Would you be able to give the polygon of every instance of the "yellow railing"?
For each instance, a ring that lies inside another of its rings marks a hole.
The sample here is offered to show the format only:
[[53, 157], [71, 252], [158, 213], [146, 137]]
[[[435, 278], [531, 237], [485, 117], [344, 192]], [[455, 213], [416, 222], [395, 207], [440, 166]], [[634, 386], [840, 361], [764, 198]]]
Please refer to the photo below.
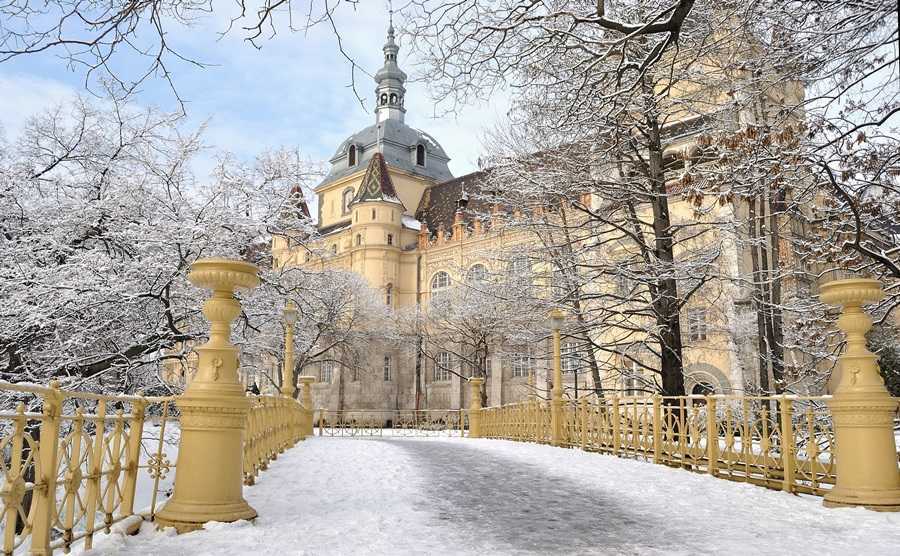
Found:
[[304, 438], [304, 421], [306, 413], [302, 405], [294, 399], [280, 396], [259, 396], [254, 398], [248, 414], [243, 451], [244, 484], [253, 485], [260, 471], [267, 469], [269, 462], [276, 459], [278, 455]]
[[[599, 402], [583, 400], [564, 406], [562, 445], [647, 460], [666, 465], [680, 467], [732, 480], [748, 482], [788, 491], [823, 495], [835, 482], [834, 438], [831, 415], [825, 403], [827, 397], [773, 396], [769, 397], [715, 396], [655, 397], [607, 397]], [[551, 443], [551, 407], [547, 401], [533, 400], [482, 410], [482, 428], [484, 437], [545, 443]]]
[[[33, 554], [48, 554], [58, 549], [68, 552], [80, 540], [80, 548], [90, 549], [96, 532], [110, 532], [113, 525], [135, 515], [152, 519], [162, 500], [160, 483], [176, 467], [164, 450], [167, 446], [174, 453], [179, 434], [175, 397], [113, 396], [63, 390], [53, 385], [48, 387], [0, 382], [0, 393], [3, 405], [16, 407], [13, 411], [0, 411], [0, 534], [3, 555], [29, 551]], [[256, 477], [279, 454], [303, 438], [304, 409], [297, 401], [286, 397], [262, 396], [252, 398], [244, 441], [244, 472], [246, 484], [253, 484]]]
[[[173, 406], [171, 397], [111, 396], [62, 390], [53, 384], [49, 387], [0, 383], [3, 404], [16, 410], [0, 412], [0, 467], [3, 553], [9, 555], [19, 549], [45, 555], [60, 547], [67, 553], [72, 544], [83, 539], [84, 548], [91, 548], [94, 534], [100, 531], [109, 532], [112, 525], [134, 514], [140, 468], [147, 470], [152, 481], [152, 495], [139, 499], [150, 506], [136, 510], [152, 513], [155, 507], [159, 483], [174, 466], [163, 451], [166, 423]], [[159, 418], [159, 431], [144, 433], [147, 416]]]
[[337, 411], [319, 410], [317, 414], [317, 426], [319, 436], [365, 437], [376, 436], [463, 436], [467, 425], [467, 419], [465, 413], [459, 410], [347, 410]]

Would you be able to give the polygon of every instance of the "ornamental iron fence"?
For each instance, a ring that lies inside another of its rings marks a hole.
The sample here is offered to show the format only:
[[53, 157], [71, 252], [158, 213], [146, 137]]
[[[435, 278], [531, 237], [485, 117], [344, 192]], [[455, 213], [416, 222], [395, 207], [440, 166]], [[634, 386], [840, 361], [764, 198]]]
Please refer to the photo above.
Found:
[[318, 410], [317, 428], [319, 436], [364, 438], [369, 437], [463, 437], [469, 425], [466, 413], [461, 410], [344, 410], [340, 411]]
[[[561, 445], [645, 460], [704, 473], [731, 480], [751, 483], [790, 492], [824, 495], [836, 482], [833, 420], [826, 402], [830, 397], [770, 396], [711, 396], [653, 397], [605, 397], [598, 401], [584, 398], [577, 403], [568, 403], [563, 407]], [[535, 399], [481, 410], [483, 436], [489, 438], [546, 443], [552, 443], [551, 403]]]
[[[176, 453], [180, 435], [179, 416], [174, 397], [117, 396], [62, 390], [53, 382], [50, 387], [0, 382], [0, 393], [4, 406], [16, 408], [12, 411], [0, 411], [0, 535], [4, 556], [19, 553], [50, 554], [59, 549], [67, 553], [75, 546], [88, 551], [97, 532], [109, 533], [116, 524], [135, 530], [144, 519], [151, 520], [171, 491], [170, 475], [177, 465], [170, 455]], [[252, 484], [260, 471], [267, 469], [268, 463], [303, 437], [304, 425], [312, 417], [296, 400], [275, 396], [253, 396], [243, 446], [245, 483]]]

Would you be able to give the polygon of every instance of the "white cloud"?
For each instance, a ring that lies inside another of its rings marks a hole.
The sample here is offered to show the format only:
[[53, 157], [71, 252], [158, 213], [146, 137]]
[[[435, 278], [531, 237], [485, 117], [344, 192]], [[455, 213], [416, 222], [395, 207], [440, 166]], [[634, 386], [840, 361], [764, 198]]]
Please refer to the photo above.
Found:
[[64, 83], [44, 77], [19, 73], [5, 73], [0, 71], [0, 117], [0, 123], [7, 137], [12, 139], [19, 135], [30, 117], [52, 106], [70, 99], [76, 96], [76, 91]]
[[[187, 29], [172, 30], [167, 40], [183, 55], [211, 64], [205, 69], [171, 60], [170, 68], [180, 96], [186, 100], [190, 125], [208, 124], [205, 140], [211, 147], [229, 150], [249, 160], [263, 150], [280, 146], [299, 147], [309, 157], [326, 161], [344, 138], [373, 122], [374, 83], [368, 74], [356, 72], [356, 90], [366, 100], [364, 110], [350, 86], [351, 67], [338, 50], [336, 38], [326, 23], [304, 33], [292, 33], [282, 24], [276, 37], [261, 42], [258, 50], [243, 40], [245, 33], [237, 26], [221, 40], [216, 39], [227, 26], [228, 16], [218, 11]], [[474, 170], [481, 151], [480, 134], [506, 113], [507, 98], [492, 99], [491, 103], [465, 108], [454, 117], [433, 118], [434, 106], [423, 83], [409, 82], [407, 98], [407, 123], [434, 135], [451, 158], [451, 169], [457, 175]], [[64, 66], [54, 63], [32, 63], [14, 65], [16, 73], [0, 77], [1, 120], [10, 136], [18, 132], [27, 116], [76, 93], [80, 76], [65, 72]], [[341, 8], [336, 17], [344, 49], [366, 71], [373, 75], [384, 61], [382, 51], [387, 25], [386, 2], [362, 2], [354, 10]], [[162, 79], [145, 83], [137, 103], [155, 104], [166, 110], [177, 110], [176, 100]], [[409, 48], [401, 43], [400, 65], [411, 74], [415, 61], [408, 58]], [[130, 59], [125, 66], [136, 72], [145, 66], [146, 59]], [[209, 156], [197, 164], [198, 175], [204, 177], [211, 164]]]

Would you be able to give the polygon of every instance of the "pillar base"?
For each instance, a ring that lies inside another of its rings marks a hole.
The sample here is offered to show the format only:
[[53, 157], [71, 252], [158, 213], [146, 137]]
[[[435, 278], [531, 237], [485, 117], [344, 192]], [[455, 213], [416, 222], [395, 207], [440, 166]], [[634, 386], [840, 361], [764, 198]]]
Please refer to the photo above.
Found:
[[865, 489], [841, 489], [836, 487], [824, 495], [823, 505], [830, 508], [849, 507], [857, 507], [861, 506], [873, 511], [892, 512], [900, 512], [900, 489], [883, 490]]
[[229, 504], [219, 504], [211, 505], [180, 503], [171, 499], [164, 508], [154, 516], [154, 522], [159, 528], [174, 527], [179, 534], [202, 529], [204, 524], [211, 521], [224, 522], [232, 522], [240, 520], [250, 520], [257, 517], [257, 512], [245, 501]]

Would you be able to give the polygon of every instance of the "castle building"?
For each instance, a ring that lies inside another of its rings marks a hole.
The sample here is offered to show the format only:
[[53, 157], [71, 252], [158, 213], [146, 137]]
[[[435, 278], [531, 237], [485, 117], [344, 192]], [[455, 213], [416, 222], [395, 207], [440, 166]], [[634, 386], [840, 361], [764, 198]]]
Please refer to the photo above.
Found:
[[[504, 232], [504, 226], [465, 217], [470, 193], [477, 190], [483, 171], [455, 178], [447, 166], [450, 158], [435, 138], [406, 124], [406, 75], [398, 66], [394, 30], [390, 26], [384, 46], [384, 65], [375, 75], [375, 123], [349, 136], [330, 158], [331, 170], [314, 190], [318, 203], [318, 250], [292, 247], [284, 237], [275, 237], [271, 246], [275, 267], [333, 268], [349, 270], [361, 275], [392, 310], [421, 307], [426, 311], [431, 295], [474, 274], [504, 273], [490, 253], [528, 240], [519, 232]], [[469, 406], [465, 364], [444, 351], [426, 357], [412, 345], [405, 350], [389, 344], [368, 346], [363, 360], [346, 366], [324, 361], [302, 371], [320, 378], [313, 388], [316, 407], [335, 410], [457, 409]], [[703, 305], [704, 295], [685, 310], [685, 380], [687, 393], [742, 392], [749, 383], [746, 361], [754, 358], [727, 323], [748, 310], [740, 292], [724, 284], [711, 293], [708, 306]], [[491, 349], [484, 368], [486, 401], [490, 406], [522, 400], [535, 390], [545, 391], [549, 376], [547, 358], [509, 357], [508, 350]], [[731, 275], [747, 275], [747, 256], [736, 249], [721, 258]], [[627, 369], [603, 387], [627, 394], [636, 389], [635, 374]], [[565, 376], [569, 389], [581, 380], [581, 388], [591, 388], [588, 375], [574, 372]], [[689, 203], [675, 203], [673, 209], [675, 220], [693, 218]], [[481, 211], [490, 214], [492, 208], [481, 206]]]

